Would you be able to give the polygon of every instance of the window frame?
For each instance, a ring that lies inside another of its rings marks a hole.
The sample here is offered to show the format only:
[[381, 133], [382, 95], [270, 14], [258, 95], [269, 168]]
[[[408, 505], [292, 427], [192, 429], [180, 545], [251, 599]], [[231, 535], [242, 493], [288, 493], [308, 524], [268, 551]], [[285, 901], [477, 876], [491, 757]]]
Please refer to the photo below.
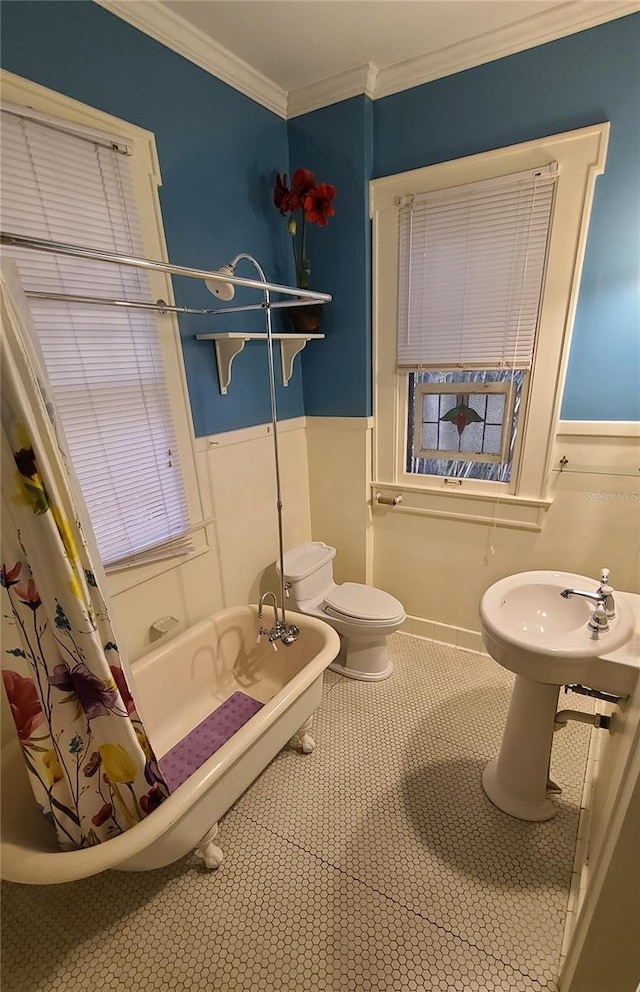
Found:
[[[524, 506], [531, 510], [523, 518], [538, 530], [542, 513], [552, 502], [547, 496], [547, 483], [577, 301], [596, 178], [604, 172], [610, 126], [607, 122], [371, 181], [370, 204], [373, 229], [373, 379], [375, 423], [373, 435], [373, 491], [406, 492], [404, 507], [438, 514], [495, 519], [495, 504], [500, 501], [506, 522], [522, 520]], [[554, 164], [559, 166], [537, 337], [530, 376], [527, 403], [520, 424], [521, 448], [511, 487], [503, 483], [469, 479], [455, 480], [455, 491], [446, 478], [406, 473], [404, 461], [407, 448], [408, 402], [408, 370], [396, 370], [397, 305], [399, 244], [398, 231], [398, 205], [401, 198]]]
[[[511, 438], [510, 425], [513, 419], [516, 393], [513, 381], [505, 384], [495, 382], [482, 384], [474, 382], [464, 383], [421, 383], [414, 386], [414, 441], [412, 448], [414, 459], [472, 461], [480, 463], [500, 463], [505, 461]], [[427, 449], [416, 445], [417, 423], [422, 423], [423, 401], [425, 395], [461, 394], [474, 395], [482, 392], [486, 395], [500, 395], [504, 397], [504, 410], [501, 428], [501, 439], [500, 450], [495, 454], [449, 449]], [[407, 451], [409, 446], [407, 437]]]
[[[145, 257], [168, 261], [160, 204], [159, 191], [162, 181], [154, 133], [39, 85], [2, 69], [1, 74], [3, 100], [18, 107], [27, 108], [93, 131], [119, 135], [131, 149], [130, 161], [132, 178], [139, 215]], [[178, 322], [175, 314], [165, 314], [157, 321], [157, 325], [170, 404], [174, 423], [189, 516], [192, 522], [201, 519], [203, 514], [196, 470], [195, 441]], [[191, 539], [195, 550], [188, 554], [153, 562], [108, 567], [109, 588], [113, 596], [184, 564], [209, 550], [206, 535], [196, 532]], [[171, 277], [166, 273], [150, 270], [148, 274], [153, 299], [163, 299], [170, 305], [175, 305]]]

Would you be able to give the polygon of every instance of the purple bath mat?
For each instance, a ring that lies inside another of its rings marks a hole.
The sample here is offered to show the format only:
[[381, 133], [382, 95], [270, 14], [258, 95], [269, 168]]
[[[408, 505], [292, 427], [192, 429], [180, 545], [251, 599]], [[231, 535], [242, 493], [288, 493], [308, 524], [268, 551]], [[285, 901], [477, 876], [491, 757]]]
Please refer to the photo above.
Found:
[[263, 704], [239, 691], [233, 694], [184, 738], [159, 760], [160, 769], [171, 792], [174, 791], [256, 713], [262, 708]]

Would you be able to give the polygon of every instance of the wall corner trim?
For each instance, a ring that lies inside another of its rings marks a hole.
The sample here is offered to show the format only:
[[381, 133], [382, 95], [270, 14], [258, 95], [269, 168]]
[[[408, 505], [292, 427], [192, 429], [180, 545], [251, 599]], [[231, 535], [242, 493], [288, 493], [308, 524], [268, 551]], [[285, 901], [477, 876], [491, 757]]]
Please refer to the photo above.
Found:
[[373, 99], [376, 94], [376, 86], [379, 70], [373, 63], [368, 62], [314, 83], [288, 92], [287, 118], [290, 119], [359, 95], [366, 95]]
[[287, 117], [287, 92], [278, 85], [168, 8], [162, 2], [146, 3], [133, 3], [128, 0], [95, 0], [99, 5], [237, 90], [282, 118]]

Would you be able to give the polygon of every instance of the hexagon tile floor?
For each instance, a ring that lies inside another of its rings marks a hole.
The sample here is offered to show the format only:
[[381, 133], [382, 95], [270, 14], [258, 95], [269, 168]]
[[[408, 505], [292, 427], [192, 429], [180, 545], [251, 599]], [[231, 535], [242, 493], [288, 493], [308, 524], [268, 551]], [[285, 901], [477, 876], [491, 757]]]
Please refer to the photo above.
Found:
[[[75, 883], [52, 887], [3, 886], [3, 992], [214, 992], [538, 992], [554, 990], [571, 875], [589, 733], [585, 725], [571, 725], [556, 736], [551, 775], [564, 788], [554, 820], [530, 824], [507, 817], [485, 798], [479, 780], [484, 763], [498, 752], [512, 677], [487, 657], [399, 634], [390, 639], [395, 674], [383, 683], [360, 683], [326, 672], [323, 703], [313, 727], [318, 749], [309, 756], [284, 749], [222, 821], [219, 841], [226, 858], [218, 872], [207, 872], [192, 855], [165, 869], [149, 873], [108, 873]], [[571, 706], [589, 706], [572, 697]]]

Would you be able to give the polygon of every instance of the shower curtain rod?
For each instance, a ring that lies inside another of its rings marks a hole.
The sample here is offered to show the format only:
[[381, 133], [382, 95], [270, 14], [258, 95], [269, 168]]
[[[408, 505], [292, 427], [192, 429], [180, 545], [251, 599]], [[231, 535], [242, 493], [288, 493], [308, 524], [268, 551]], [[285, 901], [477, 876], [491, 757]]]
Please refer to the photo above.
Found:
[[204, 315], [216, 315], [266, 309], [267, 305], [270, 309], [279, 308], [290, 308], [309, 305], [309, 301], [305, 299], [300, 300], [294, 299], [283, 301], [210, 309], [171, 305], [160, 299], [154, 303], [150, 302], [112, 299], [69, 294], [32, 291], [25, 291], [26, 297], [34, 299], [61, 301], [86, 305], [109, 306], [156, 311], [162, 314], [173, 313]]
[[[208, 271], [175, 265], [155, 260], [151, 260], [83, 246], [56, 242], [44, 239], [24, 236], [2, 231], [0, 235], [0, 242], [17, 247], [72, 257], [82, 258], [161, 272], [208, 281], [227, 283], [237, 286], [273, 292], [296, 297], [303, 302], [325, 303], [331, 301], [331, 295], [303, 289], [229, 275], [214, 271]], [[220, 308], [211, 312], [223, 313], [228, 308]], [[168, 306], [163, 307], [151, 305], [155, 308], [169, 310]], [[127, 305], [125, 300], [115, 305]], [[88, 303], [93, 298], [85, 298]], [[63, 294], [56, 294], [64, 299]]]

